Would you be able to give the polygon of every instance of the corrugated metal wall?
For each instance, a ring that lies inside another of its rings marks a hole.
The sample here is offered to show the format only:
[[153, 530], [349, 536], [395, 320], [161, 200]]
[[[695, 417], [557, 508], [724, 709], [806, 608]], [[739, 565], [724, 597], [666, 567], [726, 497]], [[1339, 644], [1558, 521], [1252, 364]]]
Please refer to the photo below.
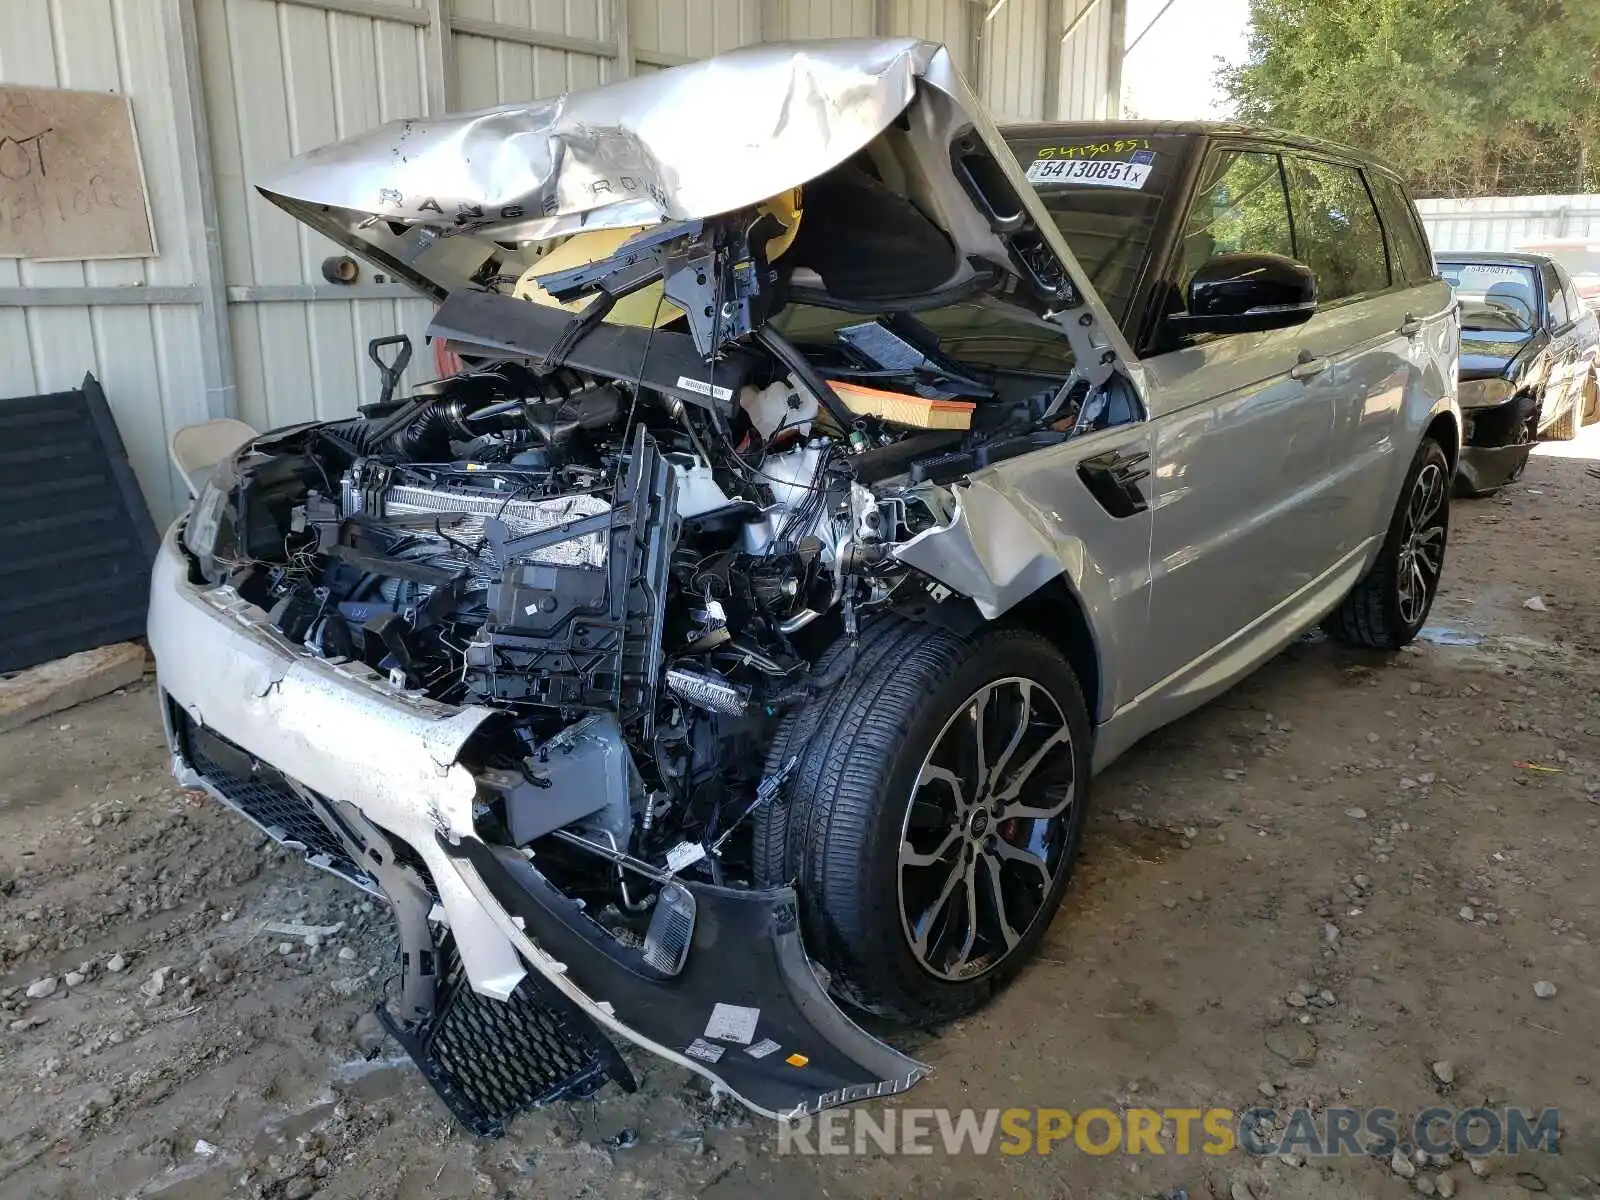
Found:
[[[768, 40], [867, 35], [882, 32], [907, 35], [943, 42], [994, 113], [1000, 120], [1093, 119], [1115, 116], [1120, 104], [1120, 66], [1114, 60], [1121, 50], [1126, 0], [914, 0], [765, 0], [763, 34]], [[978, 70], [972, 68], [974, 47], [977, 51]]]
[[1052, 32], [1061, 45], [1053, 113], [1063, 119], [1110, 119], [1121, 115], [1121, 62], [1126, 22], [1126, 0], [1059, 0], [1064, 5], [1059, 34]]
[[[119, 288], [141, 297], [140, 289], [186, 288], [195, 278], [183, 226], [191, 199], [181, 189], [172, 80], [160, 12], [150, 0], [0, 0], [0, 82], [119, 92], [131, 96], [160, 256], [145, 260], [34, 263], [0, 259], [0, 288], [60, 289]], [[73, 389], [90, 370], [102, 381], [125, 444], [153, 510], [170, 515], [179, 499], [181, 483], [168, 466], [165, 446], [169, 429], [208, 417], [195, 304], [60, 304], [0, 307], [0, 394], [21, 395]]]
[[[260, 199], [250, 182], [295, 154], [397, 117], [526, 100], [716, 53], [751, 41], [898, 33], [944, 41], [1001, 119], [1094, 116], [1106, 113], [1119, 0], [887, 0], [0, 0], [0, 81], [116, 91], [131, 95], [154, 213], [159, 256], [145, 261], [33, 264], [0, 260], [0, 395], [70, 388], [90, 369], [102, 379], [154, 514], [165, 521], [183, 502], [181, 483], [166, 461], [166, 438], [179, 424], [233, 414], [261, 427], [349, 413], [378, 388], [364, 345], [372, 337], [407, 331], [418, 345], [409, 380], [428, 378], [433, 366], [421, 338], [429, 304], [366, 268], [355, 287], [326, 283], [320, 266], [339, 250]], [[1102, 8], [1070, 30], [1057, 57], [1051, 45], [1086, 6]]]
[[[198, 5], [200, 54], [217, 194], [239, 417], [261, 429], [300, 421], [344, 415], [376, 392], [377, 372], [365, 357], [366, 340], [400, 331], [410, 333], [419, 346], [432, 306], [417, 299], [342, 299], [345, 290], [324, 282], [319, 264], [342, 251], [261, 198], [250, 182], [296, 154], [395, 118], [428, 112], [422, 27], [267, 0], [206, 0]], [[419, 361], [407, 378], [426, 378]], [[305, 288], [316, 298], [291, 299]]]
[[1418, 200], [1418, 208], [1435, 251], [1466, 250], [1511, 250], [1529, 242], [1561, 238], [1588, 238], [1600, 244], [1600, 194]]

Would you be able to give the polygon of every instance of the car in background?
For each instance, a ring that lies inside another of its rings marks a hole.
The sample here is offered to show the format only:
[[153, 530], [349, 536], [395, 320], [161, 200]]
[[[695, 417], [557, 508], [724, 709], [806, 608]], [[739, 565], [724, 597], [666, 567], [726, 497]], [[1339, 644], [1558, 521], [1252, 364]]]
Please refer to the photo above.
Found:
[[1600, 311], [1600, 240], [1580, 237], [1570, 238], [1558, 238], [1525, 243], [1517, 247], [1521, 251], [1540, 254], [1553, 260], [1570, 275], [1584, 304], [1592, 310]]
[[1563, 441], [1573, 438], [1596, 404], [1596, 361], [1600, 354], [1600, 319], [1580, 301], [1574, 282], [1561, 265], [1546, 256], [1522, 252], [1441, 252], [1435, 256], [1442, 275], [1453, 287], [1461, 308], [1460, 402], [1464, 421], [1464, 446], [1457, 478], [1457, 489], [1469, 495], [1485, 495], [1516, 479], [1524, 469], [1533, 445], [1540, 435]]

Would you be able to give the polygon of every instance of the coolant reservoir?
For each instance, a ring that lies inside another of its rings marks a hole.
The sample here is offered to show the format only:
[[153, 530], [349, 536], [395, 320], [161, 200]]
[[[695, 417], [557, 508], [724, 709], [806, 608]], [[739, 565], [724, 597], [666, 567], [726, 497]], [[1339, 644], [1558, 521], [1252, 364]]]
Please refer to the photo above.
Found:
[[778, 432], [794, 430], [801, 439], [809, 437], [812, 421], [818, 413], [819, 405], [815, 396], [788, 379], [782, 379], [760, 390], [750, 385], [740, 389], [740, 405], [765, 442], [770, 442]]

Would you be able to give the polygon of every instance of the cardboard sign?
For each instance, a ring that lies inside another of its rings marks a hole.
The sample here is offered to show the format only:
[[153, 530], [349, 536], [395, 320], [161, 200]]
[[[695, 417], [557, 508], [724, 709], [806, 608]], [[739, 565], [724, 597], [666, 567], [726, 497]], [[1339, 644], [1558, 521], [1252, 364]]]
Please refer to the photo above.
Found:
[[128, 97], [109, 93], [0, 86], [0, 256], [44, 260], [71, 260], [154, 256], [156, 252], [143, 171]]

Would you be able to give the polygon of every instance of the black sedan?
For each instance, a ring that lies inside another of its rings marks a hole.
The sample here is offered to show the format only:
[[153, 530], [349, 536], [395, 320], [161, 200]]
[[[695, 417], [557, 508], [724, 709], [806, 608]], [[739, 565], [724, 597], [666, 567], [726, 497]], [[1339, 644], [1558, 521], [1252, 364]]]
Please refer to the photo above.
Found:
[[1462, 252], [1437, 254], [1438, 269], [1454, 289], [1461, 306], [1460, 404], [1463, 412], [1465, 442], [1458, 473], [1458, 490], [1482, 496], [1512, 481], [1522, 472], [1536, 438], [1571, 439], [1596, 408], [1600, 326], [1595, 313], [1581, 302], [1575, 284], [1559, 263], [1540, 254], [1503, 252]]

